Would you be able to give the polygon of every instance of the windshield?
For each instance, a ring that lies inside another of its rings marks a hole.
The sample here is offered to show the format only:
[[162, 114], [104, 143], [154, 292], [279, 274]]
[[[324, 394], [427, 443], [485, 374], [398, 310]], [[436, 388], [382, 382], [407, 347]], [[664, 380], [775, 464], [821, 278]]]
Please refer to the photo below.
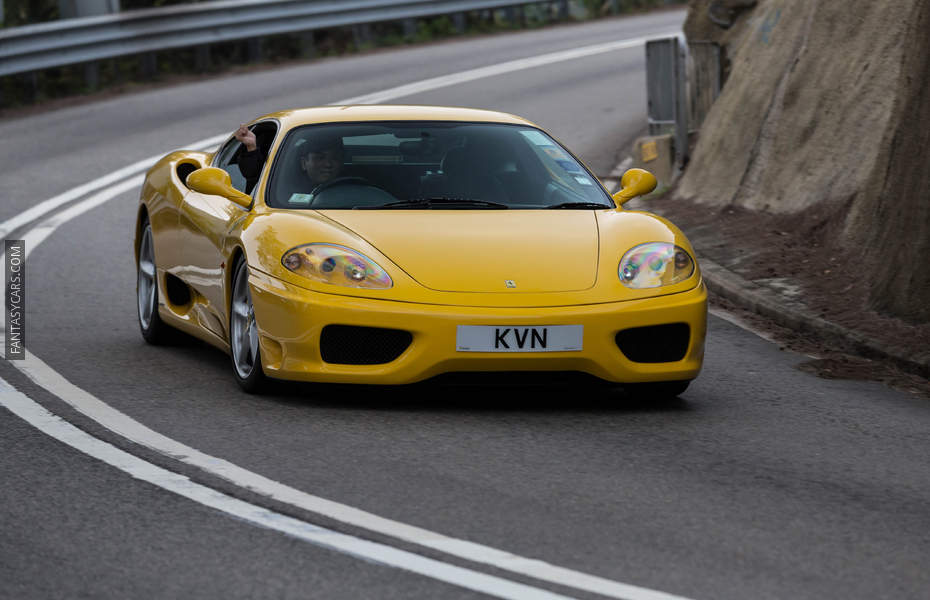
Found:
[[614, 204], [597, 180], [554, 140], [538, 129], [504, 124], [406, 121], [311, 125], [296, 128], [289, 133], [277, 155], [265, 199], [269, 206], [281, 208], [335, 209], [396, 208], [404, 209], [455, 208], [473, 209], [614, 208]]

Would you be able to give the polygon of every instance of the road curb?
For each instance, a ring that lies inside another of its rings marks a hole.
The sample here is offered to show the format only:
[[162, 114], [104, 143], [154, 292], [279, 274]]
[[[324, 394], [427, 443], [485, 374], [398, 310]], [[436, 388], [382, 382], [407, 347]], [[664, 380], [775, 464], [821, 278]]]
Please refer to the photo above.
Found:
[[[903, 370], [930, 379], [930, 350], [915, 357], [903, 348], [883, 343], [871, 337], [834, 322], [829, 321], [814, 313], [801, 302], [791, 300], [776, 292], [748, 280], [708, 258], [698, 258], [705, 283], [710, 291], [740, 307], [770, 319], [780, 326], [817, 337], [826, 344], [846, 352], [857, 354], [866, 358], [888, 361]], [[697, 254], [702, 254], [700, 239], [690, 239]], [[621, 166], [629, 164], [627, 158], [614, 172], [621, 171]]]
[[[735, 304], [770, 319], [779, 325], [802, 333], [813, 334], [829, 345], [869, 358], [890, 361], [903, 370], [930, 378], [930, 352], [917, 356], [910, 356], [904, 349], [881, 343], [875, 339], [818, 316], [799, 303], [790, 301], [777, 293], [747, 280], [709, 259], [701, 258], [699, 262], [708, 290]], [[695, 248], [700, 254], [700, 246]]]

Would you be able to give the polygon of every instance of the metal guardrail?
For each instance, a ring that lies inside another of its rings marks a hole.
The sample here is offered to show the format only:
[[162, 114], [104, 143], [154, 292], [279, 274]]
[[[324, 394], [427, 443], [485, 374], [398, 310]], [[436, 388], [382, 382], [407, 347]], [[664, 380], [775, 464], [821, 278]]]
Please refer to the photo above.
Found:
[[704, 42], [685, 43], [683, 36], [649, 40], [646, 45], [648, 124], [650, 136], [674, 133], [675, 158], [677, 167], [682, 167], [689, 159], [689, 133], [699, 128], [721, 90], [722, 80], [720, 47], [716, 43]]
[[688, 126], [687, 47], [682, 36], [650, 40], [646, 44], [647, 88], [647, 102], [649, 135], [674, 134], [674, 140], [676, 164], [680, 167], [687, 161], [688, 147]]
[[[220, 0], [209, 2], [132, 11], [103, 16], [69, 19], [48, 23], [0, 30], [0, 76], [176, 48], [197, 46], [283, 34], [306, 32], [325, 28], [368, 24], [523, 5], [528, 3], [511, 0]], [[568, 0], [561, 0], [563, 9]]]

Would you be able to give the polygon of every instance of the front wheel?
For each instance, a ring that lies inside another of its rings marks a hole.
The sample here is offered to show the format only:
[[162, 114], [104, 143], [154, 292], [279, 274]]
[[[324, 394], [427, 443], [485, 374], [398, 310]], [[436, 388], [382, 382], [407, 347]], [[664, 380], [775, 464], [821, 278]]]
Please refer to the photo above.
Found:
[[168, 341], [172, 332], [166, 324], [161, 320], [158, 310], [158, 294], [157, 273], [151, 224], [146, 220], [143, 224], [142, 234], [139, 247], [137, 263], [137, 314], [141, 333], [146, 342], [155, 345]]
[[244, 259], [240, 259], [233, 272], [229, 331], [230, 353], [235, 377], [240, 386], [248, 393], [257, 393], [266, 385], [266, 378], [262, 369], [258, 333], [248, 281], [248, 265]]
[[667, 400], [675, 398], [684, 393], [689, 386], [691, 380], [674, 381], [628, 384], [622, 386], [630, 397], [637, 400]]

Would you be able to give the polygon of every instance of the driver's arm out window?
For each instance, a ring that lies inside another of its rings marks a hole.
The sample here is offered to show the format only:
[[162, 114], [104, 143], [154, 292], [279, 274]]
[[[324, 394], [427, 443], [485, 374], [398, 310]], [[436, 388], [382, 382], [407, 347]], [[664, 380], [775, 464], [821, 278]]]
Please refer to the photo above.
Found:
[[250, 128], [256, 137], [257, 146], [256, 151], [249, 153], [239, 141], [232, 138], [220, 151], [215, 165], [229, 173], [233, 187], [240, 191], [249, 194], [257, 183], [262, 171], [269, 151], [277, 132], [277, 127], [275, 123], [266, 121], [255, 124]]
[[238, 140], [232, 138], [220, 151], [216, 163], [217, 167], [222, 169], [229, 173], [232, 186], [241, 192], [246, 193], [247, 182], [245, 177], [241, 172], [236, 160], [242, 145]]

